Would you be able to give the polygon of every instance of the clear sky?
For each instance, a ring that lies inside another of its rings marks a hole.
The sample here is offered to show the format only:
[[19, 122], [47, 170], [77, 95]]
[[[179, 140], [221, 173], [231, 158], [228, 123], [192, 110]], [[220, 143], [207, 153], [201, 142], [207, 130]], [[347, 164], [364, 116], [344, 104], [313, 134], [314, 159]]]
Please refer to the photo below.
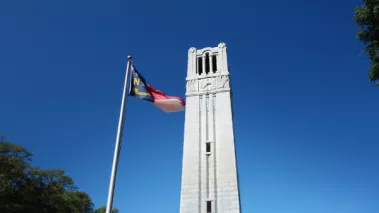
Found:
[[[48, 0], [34, 1], [16, 1], [0, 1], [0, 132], [10, 140], [26, 147], [36, 154], [33, 163], [44, 168], [60, 168], [65, 170], [82, 190], [88, 192], [98, 207], [106, 203], [127, 55], [132, 54], [138, 71], [155, 87], [170, 95], [184, 96], [188, 48], [214, 46], [221, 42], [227, 43], [234, 98], [234, 121], [243, 213], [379, 213], [379, 148], [378, 129], [379, 89], [368, 82], [368, 59], [360, 56], [362, 45], [355, 37], [357, 26], [351, 23], [354, 7], [360, 0], [328, 1], [281, 0], [263, 1], [151, 1]], [[179, 213], [184, 113], [166, 114], [149, 103], [132, 97], [128, 101], [125, 130], [115, 196], [115, 206], [123, 212]]]

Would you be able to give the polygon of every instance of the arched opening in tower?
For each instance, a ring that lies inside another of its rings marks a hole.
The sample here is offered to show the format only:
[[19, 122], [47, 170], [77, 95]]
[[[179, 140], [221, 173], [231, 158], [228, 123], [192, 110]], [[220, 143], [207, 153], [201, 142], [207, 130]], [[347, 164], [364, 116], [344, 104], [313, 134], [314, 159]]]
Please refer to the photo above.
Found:
[[198, 57], [198, 61], [197, 59], [198, 64], [198, 68], [197, 72], [200, 76], [203, 72], [203, 62], [202, 57]]
[[213, 73], [216, 73], [217, 71], [217, 57], [218, 56], [214, 55], [212, 57], [212, 69]]
[[205, 58], [205, 70], [206, 74], [209, 74], [210, 70], [210, 62], [209, 53], [206, 53]]

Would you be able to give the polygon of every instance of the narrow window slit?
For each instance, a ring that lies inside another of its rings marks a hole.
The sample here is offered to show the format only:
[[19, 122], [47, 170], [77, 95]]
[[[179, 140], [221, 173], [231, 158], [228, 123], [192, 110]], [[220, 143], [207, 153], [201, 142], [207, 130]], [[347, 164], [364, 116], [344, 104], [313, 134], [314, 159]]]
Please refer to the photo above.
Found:
[[211, 144], [212, 143], [208, 142], [206, 144], [206, 152], [209, 153], [211, 152]]
[[206, 212], [208, 213], [212, 213], [212, 205], [211, 201], [207, 201], [207, 206], [206, 204], [207, 210]]

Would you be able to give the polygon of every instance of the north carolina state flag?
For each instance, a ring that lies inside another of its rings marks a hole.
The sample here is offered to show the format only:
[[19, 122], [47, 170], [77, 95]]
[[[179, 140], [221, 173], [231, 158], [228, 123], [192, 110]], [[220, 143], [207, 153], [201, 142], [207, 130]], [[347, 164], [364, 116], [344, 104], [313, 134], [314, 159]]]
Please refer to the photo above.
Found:
[[154, 103], [157, 107], [166, 112], [176, 112], [181, 111], [185, 109], [185, 103], [183, 99], [179, 97], [173, 96], [168, 96], [161, 91], [156, 89], [149, 84], [147, 84], [146, 80], [138, 73], [133, 64], [131, 64], [130, 73], [131, 71], [130, 78], [130, 83], [131, 85], [129, 93], [130, 96], [134, 96], [141, 99]]

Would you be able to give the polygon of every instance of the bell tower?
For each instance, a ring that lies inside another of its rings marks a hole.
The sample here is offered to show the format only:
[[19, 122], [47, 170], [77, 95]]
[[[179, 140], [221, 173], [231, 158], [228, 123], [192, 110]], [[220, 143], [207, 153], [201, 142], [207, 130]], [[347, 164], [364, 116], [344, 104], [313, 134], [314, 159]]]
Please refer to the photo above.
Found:
[[233, 125], [233, 118], [229, 72], [227, 58], [226, 46], [223, 42], [216, 47], [209, 47], [201, 49], [190, 48], [188, 52], [188, 66], [186, 82], [186, 105], [182, 173], [182, 177], [180, 207], [180, 213], [240, 213], [240, 205], [235, 148]]

